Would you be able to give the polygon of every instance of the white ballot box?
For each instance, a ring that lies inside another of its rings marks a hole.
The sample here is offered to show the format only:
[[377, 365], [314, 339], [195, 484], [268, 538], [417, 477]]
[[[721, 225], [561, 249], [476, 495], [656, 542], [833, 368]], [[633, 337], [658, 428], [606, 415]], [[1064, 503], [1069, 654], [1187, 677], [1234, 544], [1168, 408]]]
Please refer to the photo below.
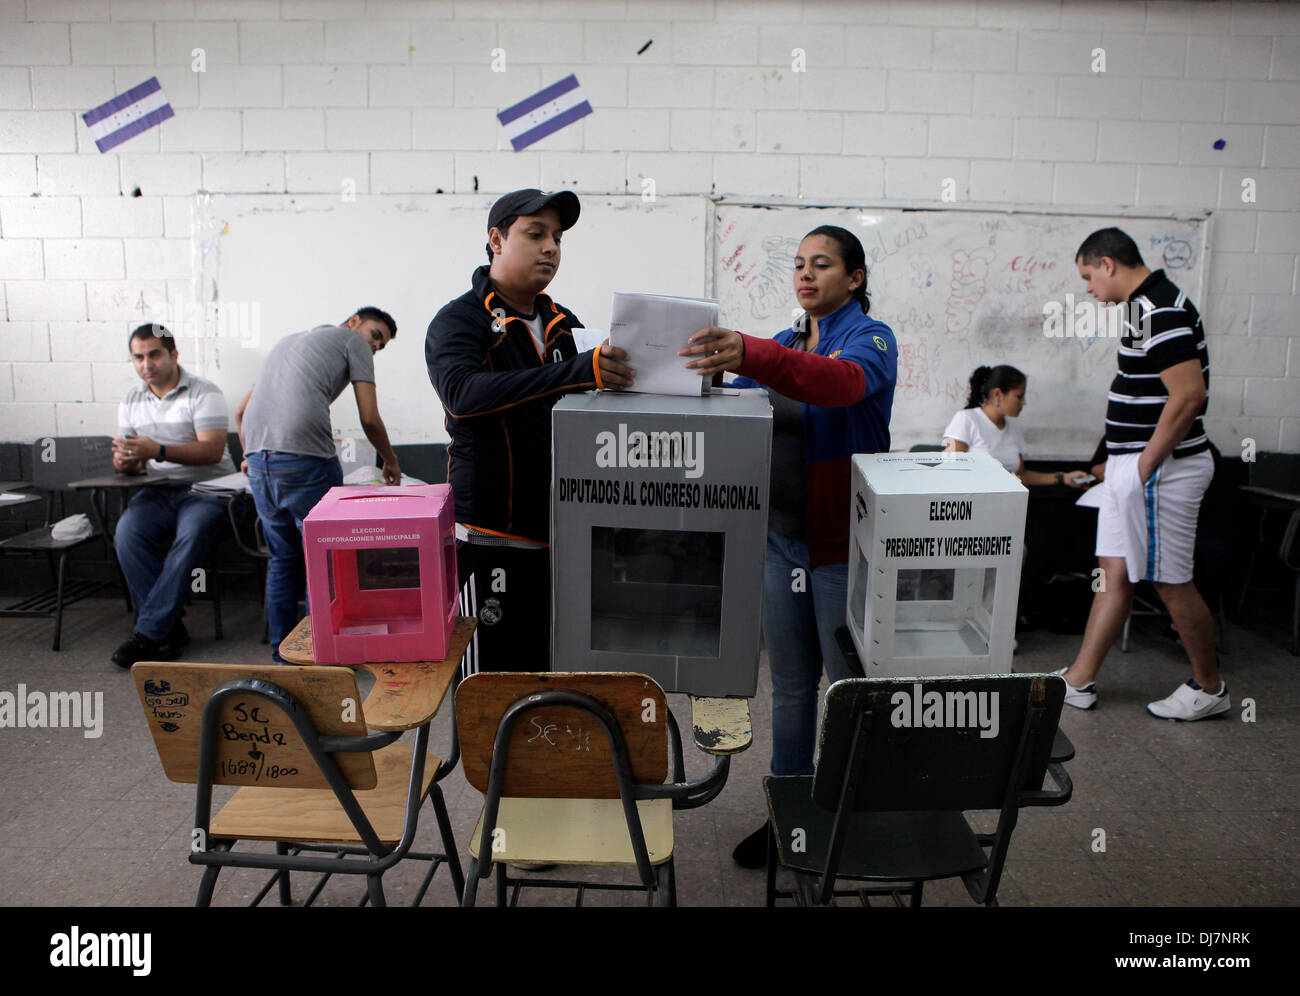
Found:
[[921, 677], [1010, 672], [1028, 491], [987, 452], [854, 455], [847, 622], [867, 677]]
[[666, 691], [708, 696], [752, 696], [756, 691], [771, 444], [771, 405], [763, 393], [749, 390], [738, 396], [683, 397], [605, 392], [566, 396], [553, 408], [552, 546], [552, 667], [563, 671], [634, 671], [652, 676]]

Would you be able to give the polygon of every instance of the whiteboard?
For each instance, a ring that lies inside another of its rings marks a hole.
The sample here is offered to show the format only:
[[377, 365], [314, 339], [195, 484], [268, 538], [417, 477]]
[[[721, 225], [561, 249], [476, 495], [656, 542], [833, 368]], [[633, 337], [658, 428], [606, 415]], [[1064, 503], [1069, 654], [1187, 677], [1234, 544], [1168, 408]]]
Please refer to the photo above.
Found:
[[[498, 195], [359, 195], [348, 201], [337, 195], [202, 195], [197, 202], [194, 239], [196, 300], [218, 304], [182, 344], [182, 362], [219, 384], [233, 409], [256, 379], [265, 355], [282, 336], [323, 324], [340, 324], [361, 306], [375, 305], [394, 315], [399, 335], [375, 359], [379, 409], [394, 444], [446, 441], [441, 405], [429, 381], [424, 356], [425, 333], [430, 320], [444, 304], [468, 290], [473, 269], [486, 262], [486, 218]], [[703, 296], [712, 263], [707, 234], [712, 203], [704, 197], [583, 196], [581, 218], [564, 237], [562, 264], [547, 293], [591, 327], [608, 329], [612, 292], [631, 291]], [[345, 389], [331, 410], [334, 429], [352, 437], [361, 432], [352, 391]]]
[[892, 449], [905, 449], [916, 443], [937, 443], [954, 412], [965, 406], [969, 376], [976, 366], [1010, 363], [1028, 377], [1027, 404], [1020, 420], [1031, 459], [1087, 458], [1103, 433], [1107, 390], [1115, 372], [1116, 338], [1050, 338], [1044, 334], [1044, 303], [1055, 299], [1066, 311], [1088, 298], [1073, 256], [1087, 234], [1115, 224], [1133, 236], [1150, 268], [1162, 267], [1204, 313], [1206, 214], [1198, 213], [1179, 218], [947, 209], [814, 208], [786, 205], [721, 204], [714, 209], [715, 295], [720, 299], [721, 323], [748, 333], [770, 336], [789, 326], [799, 310], [793, 291], [793, 259], [802, 236], [821, 224], [839, 225], [857, 234], [866, 251], [872, 316], [892, 327], [899, 344], [899, 374], [891, 421]]

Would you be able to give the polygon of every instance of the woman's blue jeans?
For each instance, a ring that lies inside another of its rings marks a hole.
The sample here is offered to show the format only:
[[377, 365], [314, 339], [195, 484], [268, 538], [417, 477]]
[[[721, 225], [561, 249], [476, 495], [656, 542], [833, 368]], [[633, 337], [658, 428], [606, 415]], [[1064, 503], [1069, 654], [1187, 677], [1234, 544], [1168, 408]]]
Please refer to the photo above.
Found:
[[835, 630], [846, 623], [847, 563], [839, 563], [810, 569], [807, 544], [769, 531], [767, 542], [764, 581], [763, 629], [772, 680], [773, 747], [771, 769], [773, 775], [799, 775], [812, 773], [818, 713], [818, 693], [823, 665], [830, 682], [853, 676], [834, 638]]
[[305, 591], [305, 568], [301, 537], [302, 521], [331, 487], [342, 485], [343, 477], [338, 457], [325, 458], [270, 451], [257, 451], [247, 455], [249, 483], [271, 557], [267, 572], [266, 593], [266, 613], [273, 658], [279, 663], [278, 646], [298, 623], [298, 604]]

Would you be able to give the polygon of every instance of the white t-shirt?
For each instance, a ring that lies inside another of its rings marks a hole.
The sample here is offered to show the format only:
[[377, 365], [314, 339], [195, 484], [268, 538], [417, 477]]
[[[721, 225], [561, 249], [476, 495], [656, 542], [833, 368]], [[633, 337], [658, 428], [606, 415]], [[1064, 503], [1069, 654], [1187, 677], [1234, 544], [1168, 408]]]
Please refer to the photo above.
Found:
[[1009, 417], [1005, 419], [1005, 429], [999, 429], [980, 408], [958, 410], [944, 431], [943, 437], [964, 443], [970, 451], [987, 451], [1011, 473], [1015, 474], [1019, 469], [1020, 461], [1025, 451], [1025, 445], [1017, 419]]
[[532, 316], [526, 317], [523, 320], [529, 329], [539, 352], [544, 356], [545, 346], [545, 340], [543, 334], [543, 325], [540, 313], [537, 313]]

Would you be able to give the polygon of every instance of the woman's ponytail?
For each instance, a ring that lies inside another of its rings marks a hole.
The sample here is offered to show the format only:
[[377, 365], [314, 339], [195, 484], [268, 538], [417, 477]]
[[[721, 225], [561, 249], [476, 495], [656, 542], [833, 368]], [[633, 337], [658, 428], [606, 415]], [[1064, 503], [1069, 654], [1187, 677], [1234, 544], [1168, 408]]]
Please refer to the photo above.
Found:
[[965, 408], [970, 409], [981, 407], [987, 394], [987, 384], [992, 371], [990, 367], [982, 365], [976, 368], [971, 375], [969, 381], [969, 393]]

